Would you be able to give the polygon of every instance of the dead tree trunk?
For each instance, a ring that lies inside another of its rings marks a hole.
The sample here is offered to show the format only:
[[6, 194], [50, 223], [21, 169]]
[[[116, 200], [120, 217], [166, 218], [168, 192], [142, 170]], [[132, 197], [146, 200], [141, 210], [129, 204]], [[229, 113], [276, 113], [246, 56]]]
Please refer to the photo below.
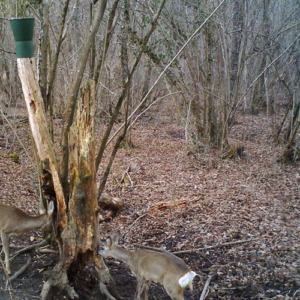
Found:
[[29, 116], [30, 124], [38, 155], [44, 166], [49, 166], [48, 172], [53, 185], [57, 208], [56, 231], [57, 240], [60, 250], [60, 259], [51, 276], [44, 285], [41, 295], [42, 299], [49, 299], [48, 295], [53, 287], [66, 291], [70, 299], [78, 299], [78, 295], [70, 284], [79, 270], [85, 266], [87, 262], [94, 262], [100, 277], [100, 287], [109, 299], [114, 299], [110, 294], [106, 285], [115, 287], [106, 267], [101, 258], [96, 257], [98, 241], [97, 202], [96, 193], [96, 174], [94, 138], [94, 115], [95, 87], [93, 82], [89, 82], [83, 90], [77, 108], [77, 120], [71, 128], [69, 149], [70, 157], [70, 199], [66, 201], [59, 174], [59, 169], [53, 146], [48, 129], [42, 98], [37, 79], [35, 58], [20, 58], [18, 62], [18, 68]]
[[62, 248], [60, 260], [51, 277], [44, 286], [42, 293], [42, 299], [46, 299], [51, 287], [56, 286], [62, 289], [67, 289], [69, 296], [77, 299], [78, 295], [68, 287], [68, 282], [73, 280], [78, 271], [85, 266], [87, 262], [93, 261], [94, 254], [97, 248], [98, 238], [97, 219], [96, 212], [97, 212], [95, 167], [94, 158], [95, 153], [94, 138], [94, 84], [90, 81], [81, 91], [80, 103], [78, 103], [76, 120], [72, 126], [70, 132], [69, 155], [70, 169], [70, 197], [68, 205], [68, 223], [61, 235], [61, 248]]
[[[52, 275], [48, 281], [44, 286], [42, 293], [42, 299], [46, 299], [50, 288], [54, 286], [67, 291], [70, 298], [79, 299], [77, 294], [69, 285], [75, 278], [78, 271], [85, 267], [88, 262], [94, 263], [99, 276], [101, 291], [106, 295], [108, 299], [115, 299], [108, 290], [114, 288], [114, 283], [109, 274], [108, 270], [103, 262], [102, 258], [97, 257], [97, 252], [99, 237], [97, 210], [96, 174], [95, 155], [94, 124], [95, 106], [95, 85], [94, 81], [89, 81], [81, 90], [77, 111], [76, 120], [70, 130], [69, 150], [70, 194], [70, 198], [68, 204], [68, 224], [61, 235], [62, 248], [60, 261], [54, 270]], [[111, 292], [116, 296], [115, 289]]]

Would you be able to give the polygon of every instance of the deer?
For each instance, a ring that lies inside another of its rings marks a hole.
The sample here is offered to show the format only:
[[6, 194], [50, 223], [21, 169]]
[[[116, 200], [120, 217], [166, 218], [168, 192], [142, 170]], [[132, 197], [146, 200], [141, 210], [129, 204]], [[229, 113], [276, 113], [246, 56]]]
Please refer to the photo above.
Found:
[[106, 239], [106, 243], [102, 249], [98, 251], [98, 254], [105, 258], [113, 258], [121, 261], [129, 265], [129, 267], [137, 279], [137, 300], [141, 300], [142, 294], [145, 300], [148, 300], [148, 291], [150, 282], [158, 283], [162, 285], [170, 297], [174, 300], [184, 300], [183, 294], [186, 287], [189, 287], [191, 291], [193, 288], [192, 281], [197, 274], [189, 268], [183, 260], [165, 250], [161, 251], [157, 251], [141, 249], [130, 251], [118, 245], [120, 237], [120, 233], [118, 232]]
[[0, 203], [0, 228], [1, 236], [5, 258], [5, 267], [7, 275], [11, 274], [10, 265], [10, 249], [9, 251], [10, 237], [13, 236], [17, 236], [21, 235], [26, 231], [44, 228], [50, 225], [52, 221], [52, 216], [54, 209], [54, 204], [52, 200], [48, 206], [47, 212], [45, 209], [40, 209], [40, 214], [36, 216], [29, 215], [20, 209], [14, 206], [5, 205]]

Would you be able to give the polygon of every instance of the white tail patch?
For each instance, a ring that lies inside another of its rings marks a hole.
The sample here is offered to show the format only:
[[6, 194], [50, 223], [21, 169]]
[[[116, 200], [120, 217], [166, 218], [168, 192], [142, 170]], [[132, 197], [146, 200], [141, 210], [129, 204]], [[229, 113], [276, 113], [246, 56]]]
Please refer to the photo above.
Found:
[[189, 271], [191, 272], [186, 273], [184, 276], [179, 279], [179, 285], [183, 288], [184, 288], [189, 285], [191, 286], [190, 284], [193, 280], [196, 275], [198, 275], [193, 271]]

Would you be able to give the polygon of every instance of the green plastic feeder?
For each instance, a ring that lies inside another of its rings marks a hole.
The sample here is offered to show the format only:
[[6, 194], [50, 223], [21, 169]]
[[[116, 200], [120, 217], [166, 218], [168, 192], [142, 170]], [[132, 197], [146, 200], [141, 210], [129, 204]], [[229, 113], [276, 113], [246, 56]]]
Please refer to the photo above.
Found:
[[23, 58], [34, 57], [33, 33], [34, 29], [34, 18], [21, 18], [17, 19], [11, 19], [10, 22], [14, 37], [16, 44], [16, 48], [17, 58]]

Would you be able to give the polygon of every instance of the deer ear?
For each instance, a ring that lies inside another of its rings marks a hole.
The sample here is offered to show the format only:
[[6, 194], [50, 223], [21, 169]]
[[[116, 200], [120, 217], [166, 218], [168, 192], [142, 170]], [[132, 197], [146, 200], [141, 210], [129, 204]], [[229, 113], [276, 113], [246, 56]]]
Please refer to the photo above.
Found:
[[120, 237], [120, 232], [118, 231], [119, 232], [114, 233], [112, 237], [112, 243], [117, 245], [119, 243]]
[[106, 243], [108, 247], [111, 247], [112, 243], [112, 240], [109, 236], [106, 240]]
[[50, 217], [53, 213], [54, 209], [54, 203], [55, 202], [51, 201], [48, 206], [48, 208], [47, 212]]
[[45, 208], [41, 207], [41, 204], [39, 208], [38, 211], [39, 209], [39, 214], [41, 215], [46, 213], [46, 212]]

